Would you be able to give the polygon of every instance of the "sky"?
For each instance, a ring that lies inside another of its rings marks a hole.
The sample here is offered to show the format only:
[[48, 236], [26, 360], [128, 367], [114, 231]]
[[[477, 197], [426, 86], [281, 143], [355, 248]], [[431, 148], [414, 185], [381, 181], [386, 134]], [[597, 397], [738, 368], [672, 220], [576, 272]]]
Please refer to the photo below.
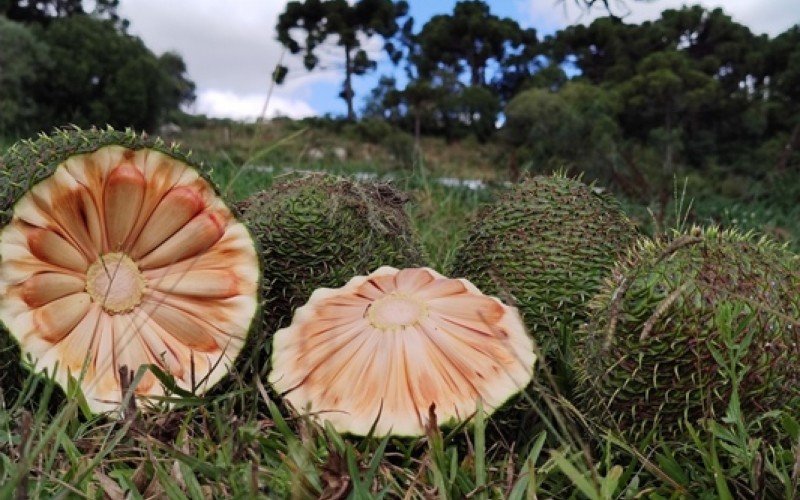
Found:
[[[346, 110], [344, 102], [338, 96], [343, 78], [339, 54], [334, 45], [324, 50], [322, 67], [311, 72], [304, 71], [300, 57], [284, 51], [276, 39], [275, 24], [287, 0], [133, 0], [122, 0], [119, 9], [120, 16], [130, 21], [129, 33], [140, 37], [156, 55], [170, 50], [181, 54], [187, 64], [189, 77], [197, 84], [197, 99], [188, 111], [215, 117], [251, 120], [260, 115], [269, 95], [267, 117], [282, 115], [296, 118], [326, 114], [343, 115]], [[779, 34], [800, 21], [800, 3], [796, 0], [659, 0], [629, 1], [616, 7], [616, 14], [627, 14], [623, 19], [632, 23], [658, 18], [662, 10], [698, 3], [708, 8], [722, 7], [736, 21], [746, 25], [756, 33]], [[588, 13], [578, 8], [573, 0], [486, 0], [495, 15], [514, 18], [522, 26], [535, 28], [540, 37], [572, 24], [587, 23], [604, 13], [600, 9]], [[379, 61], [378, 71], [355, 79], [356, 105], [358, 109], [381, 75], [403, 71], [389, 63], [380, 49], [382, 42], [376, 38], [367, 41], [367, 46]], [[452, 12], [456, 0], [409, 0], [410, 12], [417, 28], [435, 14]], [[270, 91], [270, 75], [280, 61], [290, 69], [286, 82]]]

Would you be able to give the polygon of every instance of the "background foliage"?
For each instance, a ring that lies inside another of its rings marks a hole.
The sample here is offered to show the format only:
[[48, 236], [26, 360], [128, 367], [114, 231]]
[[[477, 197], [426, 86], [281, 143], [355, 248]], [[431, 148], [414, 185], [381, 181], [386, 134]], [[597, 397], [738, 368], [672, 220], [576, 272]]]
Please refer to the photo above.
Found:
[[68, 124], [128, 127], [151, 131], [186, 104], [194, 101], [194, 83], [187, 77], [185, 64], [179, 54], [165, 53], [159, 57], [152, 53], [141, 40], [126, 33], [127, 23], [116, 15], [117, 0], [99, 0], [92, 12], [86, 12], [80, 0], [6, 1], [0, 3], [0, 112], [0, 136], [22, 136]]

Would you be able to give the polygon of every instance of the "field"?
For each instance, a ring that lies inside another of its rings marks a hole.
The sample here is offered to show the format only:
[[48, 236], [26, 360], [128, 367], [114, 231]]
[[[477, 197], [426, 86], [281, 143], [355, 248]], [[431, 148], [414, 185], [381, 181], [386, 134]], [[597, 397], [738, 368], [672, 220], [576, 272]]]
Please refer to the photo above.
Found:
[[[460, 235], [480, 205], [502, 192], [512, 173], [505, 148], [497, 142], [482, 144], [471, 138], [451, 144], [437, 137], [423, 137], [418, 152], [409, 134], [382, 130], [369, 132], [370, 123], [337, 128], [311, 123], [278, 121], [259, 129], [236, 124], [200, 129], [191, 129], [176, 139], [192, 148], [197, 156], [215, 167], [216, 180], [236, 199], [243, 199], [253, 192], [270, 186], [273, 178], [296, 170], [325, 171], [346, 175], [389, 180], [411, 195], [408, 209], [422, 234], [435, 266], [444, 266]], [[670, 186], [658, 186], [659, 196], [634, 196], [617, 189], [613, 191], [643, 233], [648, 234], [676, 226], [679, 220], [689, 224], [730, 226], [767, 235], [800, 250], [800, 177], [792, 173], [780, 178], [755, 180], [715, 175], [711, 180], [690, 172], [674, 176]], [[593, 182], [576, 165], [562, 165], [555, 168]], [[553, 169], [539, 170], [532, 164], [522, 175], [549, 174]]]
[[[506, 436], [502, 422], [476, 415], [471, 425], [442, 432], [432, 428], [424, 439], [352, 439], [302, 417], [287, 414], [273, 394], [259, 382], [240, 381], [235, 390], [201, 399], [190, 396], [174, 400], [174, 409], [152, 414], [137, 413], [135, 401], [129, 401], [121, 421], [89, 416], [79, 398], [59, 405], [52, 386], [32, 377], [16, 403], [0, 402], [0, 498], [285, 498], [684, 498], [734, 498], [755, 496], [797, 498], [800, 474], [800, 424], [784, 413], [765, 416], [781, 423], [790, 443], [771, 443], [756, 437], [734, 400], [723, 419], [692, 429], [692, 443], [673, 442], [652, 447], [588, 433], [578, 424], [582, 421], [549, 378], [543, 374], [528, 399], [535, 417], [520, 435]], [[256, 128], [237, 125], [188, 130], [176, 138], [213, 168], [213, 176], [223, 191], [238, 201], [296, 170], [322, 170], [368, 178], [388, 178], [409, 194], [408, 209], [424, 241], [433, 268], [444, 269], [481, 204], [501, 195], [508, 177], [500, 147], [475, 143], [447, 144], [438, 139], [425, 139], [418, 151], [406, 136], [376, 145], [365, 140], [362, 132], [335, 131], [292, 122]], [[733, 225], [771, 235], [797, 249], [800, 236], [800, 182], [763, 180], [742, 186], [709, 186], [693, 178], [675, 178], [667, 201], [645, 203], [620, 195], [624, 207], [645, 234], [684, 223]]]

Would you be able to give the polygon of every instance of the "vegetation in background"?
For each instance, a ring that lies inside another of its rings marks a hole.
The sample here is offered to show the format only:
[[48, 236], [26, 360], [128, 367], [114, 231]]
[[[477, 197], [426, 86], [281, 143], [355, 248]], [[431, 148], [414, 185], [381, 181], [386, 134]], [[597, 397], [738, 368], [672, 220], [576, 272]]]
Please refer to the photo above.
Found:
[[41, 2], [9, 1], [0, 4], [0, 65], [3, 69], [0, 80], [0, 136], [20, 137], [67, 124], [75, 124], [83, 127], [112, 125], [118, 128], [131, 127], [138, 130], [153, 131], [180, 110], [180, 106], [194, 101], [194, 84], [187, 76], [185, 63], [177, 53], [165, 53], [159, 57], [152, 53], [140, 39], [124, 32], [128, 24], [116, 15], [117, 0], [97, 1], [93, 12], [86, 12], [80, 0]]
[[656, 20], [633, 25], [611, 15], [588, 24], [572, 26], [542, 38], [511, 20], [497, 17], [483, 0], [458, 1], [452, 13], [436, 15], [418, 28], [409, 16], [395, 37], [404, 78], [384, 74], [364, 105], [364, 117], [381, 119], [414, 136], [418, 145], [422, 136], [439, 136], [453, 142], [470, 137], [504, 145], [508, 151], [497, 164], [505, 176], [516, 179], [521, 171], [540, 172], [559, 167], [587, 174], [645, 202], [655, 198], [664, 205], [669, 198], [673, 177], [695, 174], [722, 180], [734, 175], [757, 181], [797, 167], [800, 132], [797, 90], [800, 86], [800, 27], [796, 26], [773, 38], [753, 33], [748, 27], [733, 20], [722, 10], [692, 6], [667, 10]]
[[[319, 49], [329, 37], [336, 37], [336, 43], [344, 52], [344, 66], [345, 78], [340, 96], [347, 103], [347, 119], [355, 121], [354, 94], [351, 77], [361, 75], [375, 68], [376, 63], [362, 46], [361, 37], [368, 38], [376, 34], [386, 39], [391, 38], [399, 29], [397, 18], [407, 15], [408, 5], [406, 1], [378, 0], [360, 0], [351, 3], [344, 0], [305, 0], [304, 2], [294, 1], [288, 3], [285, 12], [279, 16], [277, 27], [278, 39], [292, 54], [303, 53], [303, 64], [309, 72], [320, 64]], [[276, 69], [275, 78], [278, 83], [282, 82], [288, 71], [284, 65]], [[299, 43], [293, 33], [296, 29], [305, 32], [305, 39]], [[390, 55], [394, 57], [393, 45], [387, 41], [385, 48]]]
[[0, 12], [13, 21], [29, 23], [47, 24], [56, 18], [69, 17], [77, 15], [92, 15], [100, 18], [107, 19], [124, 24], [127, 22], [120, 19], [116, 12], [120, 0], [96, 0], [92, 2], [93, 10], [87, 10], [84, 0], [38, 0], [34, 1], [22, 0], [0, 0]]
[[[542, 37], [513, 20], [495, 15], [484, 0], [462, 0], [451, 11], [418, 24], [406, 1], [364, 0], [350, 4], [341, 0], [290, 1], [276, 26], [280, 41], [310, 69], [318, 68], [326, 44], [335, 43], [343, 52], [345, 78], [341, 95], [348, 104], [348, 120], [356, 118], [352, 79], [377, 67], [362, 46], [362, 38], [378, 35], [397, 70], [382, 77], [366, 101], [360, 129], [381, 128], [381, 142], [406, 164], [412, 163], [426, 137], [441, 137], [451, 143], [474, 139], [504, 152], [491, 162], [501, 178], [517, 179], [522, 172], [541, 173], [558, 167], [596, 179], [644, 205], [656, 200], [662, 214], [670, 197], [673, 178], [697, 175], [721, 184], [728, 179], [757, 183], [796, 169], [800, 159], [800, 25], [774, 37], [756, 34], [721, 10], [692, 6], [666, 10], [655, 20], [632, 25], [613, 14]], [[68, 124], [130, 126], [151, 131], [166, 120], [191, 123], [198, 119], [180, 114], [180, 106], [194, 100], [194, 87], [178, 54], [153, 55], [139, 40], [124, 33], [127, 23], [116, 15], [117, 0], [98, 1], [90, 12], [80, 0], [32, 2], [5, 0], [0, 8], [9, 18], [0, 22], [0, 37], [16, 47], [14, 61], [5, 61], [0, 84], [0, 135], [15, 137]], [[579, 0], [570, 3], [609, 8], [606, 2]], [[283, 66], [274, 75], [279, 82], [287, 75]]]
[[0, 111], [0, 136], [21, 136], [35, 129], [38, 120], [39, 106], [30, 87], [41, 78], [40, 74], [50, 66], [48, 47], [34, 35], [32, 31], [23, 24], [12, 22], [0, 15], [0, 45], [3, 49], [0, 53]]

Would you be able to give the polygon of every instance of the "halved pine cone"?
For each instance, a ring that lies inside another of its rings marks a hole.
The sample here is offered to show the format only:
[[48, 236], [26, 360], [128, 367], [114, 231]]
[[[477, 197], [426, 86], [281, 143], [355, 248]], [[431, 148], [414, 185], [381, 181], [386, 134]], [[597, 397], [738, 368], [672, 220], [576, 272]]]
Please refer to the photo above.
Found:
[[531, 381], [536, 358], [531, 340], [516, 309], [502, 304], [498, 299], [484, 295], [467, 280], [449, 279], [428, 268], [399, 269], [382, 267], [369, 275], [352, 278], [342, 289], [317, 289], [306, 304], [295, 312], [291, 326], [279, 331], [274, 335], [270, 384], [298, 411], [308, 411], [317, 418], [328, 421], [341, 432], [364, 436], [374, 427], [374, 435], [418, 436], [424, 434], [433, 412], [439, 425], [454, 425], [473, 416], [481, 400], [486, 413], [491, 413], [512, 396], [522, 391]]
[[[132, 134], [108, 130], [63, 132], [13, 147], [3, 161], [2, 175], [8, 182], [0, 191], [0, 336], [5, 344], [18, 344], [17, 361], [36, 372], [47, 371], [65, 389], [71, 376], [79, 382], [91, 410], [98, 412], [116, 409], [122, 397], [121, 367], [133, 372], [143, 365], [155, 365], [173, 376], [178, 386], [200, 395], [221, 380], [230, 369], [257, 324], [260, 267], [255, 244], [246, 227], [239, 221], [196, 167], [175, 150]], [[140, 398], [164, 395], [164, 388], [149, 370], [134, 389]], [[27, 176], [39, 181], [29, 189], [23, 179]]]

